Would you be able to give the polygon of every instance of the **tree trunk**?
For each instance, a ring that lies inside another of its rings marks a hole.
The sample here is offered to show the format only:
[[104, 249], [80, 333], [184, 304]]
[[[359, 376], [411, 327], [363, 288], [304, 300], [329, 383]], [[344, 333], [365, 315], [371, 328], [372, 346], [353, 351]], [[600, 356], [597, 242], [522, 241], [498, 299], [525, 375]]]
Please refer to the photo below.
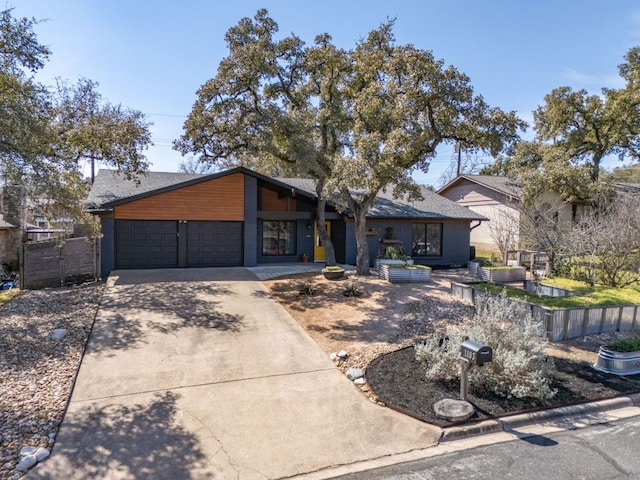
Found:
[[317, 228], [321, 243], [325, 250], [325, 262], [327, 266], [331, 266], [336, 265], [335, 249], [326, 229], [325, 222], [325, 215], [326, 199], [322, 192], [324, 184], [324, 180], [318, 180], [316, 187], [317, 199], [318, 197], [317, 206]]
[[366, 233], [366, 211], [358, 209], [357, 211], [354, 211], [355, 229], [355, 233], [357, 248], [357, 255], [356, 259], [357, 273], [359, 275], [366, 276], [370, 275], [370, 263], [368, 241]]

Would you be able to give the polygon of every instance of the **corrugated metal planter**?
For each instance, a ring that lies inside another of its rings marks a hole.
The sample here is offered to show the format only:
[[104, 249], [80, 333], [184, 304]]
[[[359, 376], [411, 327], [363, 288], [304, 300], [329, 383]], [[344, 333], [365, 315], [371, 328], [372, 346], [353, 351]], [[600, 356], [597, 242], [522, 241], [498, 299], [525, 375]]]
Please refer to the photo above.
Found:
[[560, 297], [573, 296], [577, 294], [577, 292], [570, 290], [561, 288], [532, 281], [526, 280], [524, 282], [524, 290], [530, 293], [533, 293], [538, 295], [554, 297]]
[[607, 373], [623, 376], [626, 375], [631, 375], [640, 373], [640, 351], [630, 352], [619, 352], [611, 350], [605, 346], [600, 346], [594, 369]]
[[380, 274], [383, 278], [392, 283], [415, 282], [415, 283], [426, 282], [430, 280], [431, 268], [429, 267], [420, 265], [416, 266], [397, 266], [381, 265]]
[[478, 276], [483, 280], [494, 283], [505, 283], [525, 280], [526, 274], [526, 267], [506, 267], [496, 268], [480, 267], [478, 270]]
[[415, 264], [413, 259], [402, 260], [398, 259], [379, 258], [375, 260], [375, 269], [380, 272], [381, 265], [411, 265]]
[[477, 276], [478, 274], [478, 270], [480, 266], [480, 262], [468, 262], [468, 274], [472, 276]]

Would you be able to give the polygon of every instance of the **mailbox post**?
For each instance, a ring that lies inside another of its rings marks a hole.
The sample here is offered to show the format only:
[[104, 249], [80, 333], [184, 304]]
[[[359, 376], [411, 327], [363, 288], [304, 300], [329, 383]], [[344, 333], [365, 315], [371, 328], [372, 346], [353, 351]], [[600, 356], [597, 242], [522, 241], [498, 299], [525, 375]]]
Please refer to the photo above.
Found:
[[492, 349], [489, 347], [479, 342], [467, 339], [461, 344], [460, 358], [461, 378], [460, 399], [467, 402], [468, 396], [468, 371], [475, 365], [482, 367], [484, 364], [492, 361]]

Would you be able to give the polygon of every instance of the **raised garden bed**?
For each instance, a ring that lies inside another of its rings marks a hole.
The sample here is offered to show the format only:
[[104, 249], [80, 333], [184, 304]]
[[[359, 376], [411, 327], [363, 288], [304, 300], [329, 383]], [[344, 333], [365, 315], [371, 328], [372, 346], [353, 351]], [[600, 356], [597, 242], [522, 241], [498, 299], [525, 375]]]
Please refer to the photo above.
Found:
[[430, 280], [431, 268], [423, 265], [381, 265], [380, 274], [386, 280], [393, 283], [402, 283], [411, 282], [415, 283], [426, 282]]
[[607, 346], [601, 346], [598, 351], [598, 355], [594, 369], [603, 372], [623, 376], [628, 375], [632, 375], [640, 373], [640, 351], [628, 352], [620, 352], [609, 349]]
[[575, 291], [544, 284], [528, 280], [523, 281], [523, 289], [529, 293], [545, 296], [555, 297], [559, 297], [572, 296], [578, 294]]
[[414, 259], [405, 259], [407, 260], [397, 259], [377, 258], [375, 262], [375, 269], [380, 272], [381, 265], [401, 265], [399, 266], [408, 265], [414, 265]]
[[483, 267], [478, 267], [478, 276], [483, 280], [494, 283], [505, 283], [525, 280], [526, 274], [526, 268], [524, 267], [501, 266], [497, 267]]
[[[524, 311], [529, 310], [534, 317], [542, 322], [545, 328], [547, 338], [551, 341], [557, 341], [608, 332], [640, 330], [640, 305], [602, 306], [579, 308], [553, 308], [535, 304], [519, 299], [512, 299], [512, 301], [520, 303]], [[493, 295], [474, 284], [451, 282], [451, 294], [476, 304], [478, 295]]]

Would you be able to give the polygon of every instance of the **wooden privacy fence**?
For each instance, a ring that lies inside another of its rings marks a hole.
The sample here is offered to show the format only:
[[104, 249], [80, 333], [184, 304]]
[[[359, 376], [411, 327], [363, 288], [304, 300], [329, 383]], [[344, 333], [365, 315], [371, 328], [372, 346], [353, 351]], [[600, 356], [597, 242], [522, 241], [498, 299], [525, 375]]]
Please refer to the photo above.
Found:
[[[509, 299], [522, 306], [523, 312], [529, 311], [533, 317], [542, 322], [545, 327], [547, 338], [551, 341], [559, 341], [589, 335], [618, 331], [631, 331], [640, 329], [640, 305], [579, 308], [561, 308], [553, 309], [514, 299]], [[488, 295], [489, 293], [474, 288], [472, 284], [467, 284], [451, 282], [451, 293], [454, 295], [476, 304], [479, 295]]]
[[66, 239], [61, 247], [56, 241], [46, 242], [25, 243], [21, 246], [20, 255], [20, 289], [35, 289], [58, 286], [74, 281], [91, 278], [96, 279], [100, 277], [100, 270], [99, 253], [100, 249], [99, 240], [88, 242], [85, 237]]

